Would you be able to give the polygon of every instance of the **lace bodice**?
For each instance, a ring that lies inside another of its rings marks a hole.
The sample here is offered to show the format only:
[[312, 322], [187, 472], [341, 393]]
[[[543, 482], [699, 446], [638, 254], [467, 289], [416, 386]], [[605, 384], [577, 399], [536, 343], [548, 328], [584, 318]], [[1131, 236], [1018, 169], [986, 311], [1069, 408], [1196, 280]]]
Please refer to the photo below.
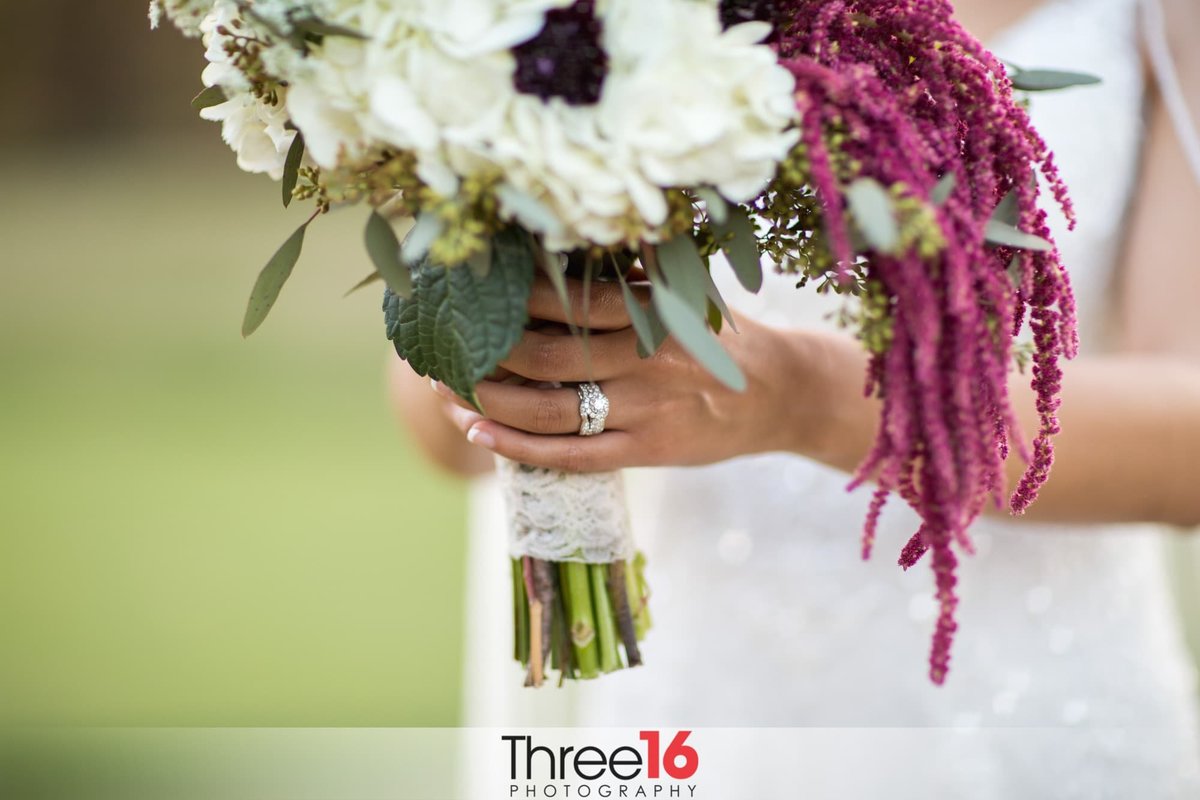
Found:
[[[881, 521], [873, 560], [860, 560], [858, 538], [870, 491], [845, 492], [847, 476], [800, 457], [773, 453], [705, 467], [630, 473], [635, 535], [648, 553], [655, 627], [643, 647], [647, 664], [562, 693], [513, 694], [514, 675], [482, 660], [507, 648], [507, 623], [475, 615], [469, 631], [468, 721], [478, 724], [558, 723], [569, 720], [590, 725], [853, 726], [941, 727], [968, 730], [1026, 727], [1052, 731], [1055, 751], [1049, 759], [1022, 736], [980, 740], [987, 746], [930, 754], [932, 770], [911, 776], [914, 797], [1029, 798], [1056, 797], [1200, 797], [1200, 744], [1196, 737], [1195, 673], [1185, 652], [1164, 566], [1161, 533], [1149, 526], [1052, 526], [983, 519], [972, 529], [979, 553], [963, 559], [960, 574], [960, 629], [946, 686], [931, 686], [926, 673], [927, 649], [936, 614], [932, 577], [925, 564], [903, 573], [894, 561], [919, 520], [900, 503], [889, 504]], [[1059, 160], [1081, 223], [1071, 234], [1058, 214], [1051, 219], [1075, 286], [1084, 354], [1107, 348], [1113, 275], [1139, 159], [1143, 81], [1136, 36], [1134, 0], [1064, 0], [1046, 4], [991, 43], [994, 49], [1013, 64], [1083, 70], [1102, 76], [1101, 86], [1033, 97], [1031, 115]], [[739, 293], [731, 280], [726, 297], [760, 320], [780, 325], [828, 325], [836, 306], [776, 275], [758, 297]], [[503, 571], [477, 558], [505, 558], [494, 496], [479, 490], [475, 524], [500, 544], [475, 545], [474, 590], [504, 597]], [[863, 797], [906, 796], [895, 786], [881, 785]], [[483, 669], [501, 677], [480, 679]]]

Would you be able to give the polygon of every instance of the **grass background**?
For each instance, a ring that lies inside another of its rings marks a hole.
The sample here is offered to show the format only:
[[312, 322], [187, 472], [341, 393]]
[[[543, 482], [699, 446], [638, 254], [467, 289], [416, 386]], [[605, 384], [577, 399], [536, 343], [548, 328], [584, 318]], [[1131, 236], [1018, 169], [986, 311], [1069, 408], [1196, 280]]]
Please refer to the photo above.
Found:
[[304, 207], [283, 211], [274, 182], [238, 171], [212, 128], [213, 146], [189, 151], [154, 143], [44, 152], [28, 148], [0, 163], [7, 189], [0, 193], [0, 639], [0, 719], [129, 724], [408, 725], [453, 724], [457, 717], [464, 499], [462, 487], [421, 462], [392, 418], [383, 385], [386, 356], [378, 285], [344, 299], [344, 292], [371, 269], [361, 248], [362, 209], [339, 211], [312, 225], [304, 255], [272, 316], [249, 341], [239, 337], [241, 310], [258, 268], [303, 217]]

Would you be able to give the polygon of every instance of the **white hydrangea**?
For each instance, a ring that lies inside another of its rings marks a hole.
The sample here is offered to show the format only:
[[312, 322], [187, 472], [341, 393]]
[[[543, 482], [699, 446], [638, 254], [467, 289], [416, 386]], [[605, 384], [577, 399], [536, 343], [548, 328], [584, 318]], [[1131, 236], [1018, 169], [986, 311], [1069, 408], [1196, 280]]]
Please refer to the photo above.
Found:
[[[516, 62], [510, 48], [538, 34], [548, 10], [569, 5], [572, 0], [316, 0], [305, 4], [281, 0], [255, 0], [255, 14], [281, 25], [293, 9], [360, 32], [368, 38], [327, 36], [304, 57], [285, 42], [262, 54], [269, 71], [286, 81], [286, 114], [233, 91], [230, 102], [206, 111], [206, 116], [223, 120], [226, 139], [256, 171], [278, 172], [290, 141], [286, 116], [304, 133], [308, 156], [323, 167], [351, 165], [383, 146], [414, 152], [421, 178], [440, 193], [453, 194], [461, 177], [486, 169], [503, 175], [502, 210], [548, 236], [547, 245], [563, 249], [587, 242], [614, 244], [634, 236], [650, 237], [667, 216], [665, 188], [710, 185], [731, 201], [749, 201], [765, 187], [796, 140], [792, 77], [762, 41], [770, 31], [766, 23], [746, 23], [722, 32], [714, 0], [596, 0], [610, 65], [599, 102], [581, 107], [518, 93], [512, 84]], [[213, 35], [205, 33], [209, 62], [204, 81], [238, 89]], [[232, 0], [208, 4], [212, 14], [205, 27], [237, 9]]]
[[234, 31], [248, 35], [259, 35], [240, 18], [236, 3], [231, 0], [221, 0], [209, 4], [210, 11], [200, 24], [199, 30], [206, 48], [207, 65], [201, 77], [205, 85], [220, 87], [226, 95], [227, 101], [204, 109], [199, 113], [203, 119], [222, 123], [222, 138], [236, 152], [238, 166], [246, 172], [265, 173], [277, 181], [282, 177], [286, 156], [297, 133], [287, 127], [290, 118], [286, 103], [286, 89], [277, 89], [278, 103], [272, 104], [254, 96], [245, 77], [231, 62], [225, 47], [228, 37], [221, 30]]
[[200, 35], [200, 25], [202, 21], [211, 10], [213, 5], [212, 0], [150, 0], [148, 14], [152, 29], [158, 27], [163, 16], [167, 17], [181, 32], [190, 37], [196, 37]]

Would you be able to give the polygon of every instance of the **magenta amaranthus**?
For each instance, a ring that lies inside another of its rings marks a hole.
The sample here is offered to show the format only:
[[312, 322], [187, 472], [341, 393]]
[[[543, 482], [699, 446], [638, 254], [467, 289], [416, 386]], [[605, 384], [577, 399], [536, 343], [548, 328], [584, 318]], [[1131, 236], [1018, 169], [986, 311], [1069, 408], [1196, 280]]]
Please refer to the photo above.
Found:
[[[797, 78], [796, 98], [810, 160], [812, 187], [824, 205], [829, 246], [842, 271], [854, 261], [838, 183], [848, 177], [870, 177], [929, 201], [940, 181], [952, 187], [943, 203], [933, 204], [946, 244], [933, 262], [916, 252], [871, 254], [869, 276], [883, 286], [891, 305], [891, 346], [873, 356], [866, 390], [882, 397], [883, 411], [874, 447], [857, 470], [851, 488], [874, 477], [878, 484], [863, 531], [863, 556], [870, 555], [877, 520], [887, 497], [895, 491], [919, 513], [924, 523], [903, 550], [899, 564], [908, 568], [930, 549], [941, 609], [930, 656], [930, 676], [936, 684], [945, 681], [955, 629], [957, 548], [973, 552], [967, 529], [992, 495], [998, 504], [1005, 489], [1003, 464], [1012, 442], [1029, 466], [1009, 502], [1013, 512], [1020, 513], [1033, 501], [1053, 462], [1052, 435], [1058, 432], [1059, 358], [1073, 356], [1078, 348], [1070, 283], [1054, 248], [1040, 251], [987, 244], [985, 231], [1003, 200], [1011, 194], [1016, 228], [1050, 240], [1045, 213], [1036, 205], [1038, 169], [1073, 225], [1073, 210], [1048, 150], [1013, 93], [1003, 65], [954, 20], [952, 5], [944, 0], [780, 0], [775, 43], [783, 63]], [[1041, 423], [1031, 453], [1022, 439], [1006, 388], [1013, 340], [1027, 312], [1034, 335], [1033, 381]], [[836, 129], [838, 157], [849, 160], [853, 176], [835, 174], [829, 137]]]

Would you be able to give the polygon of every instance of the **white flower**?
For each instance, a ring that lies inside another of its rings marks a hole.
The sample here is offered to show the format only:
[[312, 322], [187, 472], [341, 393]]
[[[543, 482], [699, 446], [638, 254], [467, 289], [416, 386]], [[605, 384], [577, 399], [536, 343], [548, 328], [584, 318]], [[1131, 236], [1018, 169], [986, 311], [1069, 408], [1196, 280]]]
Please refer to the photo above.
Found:
[[200, 23], [210, 12], [214, 4], [212, 0], [152, 0], [149, 5], [148, 17], [152, 28], [157, 27], [164, 14], [181, 32], [190, 37], [196, 37], [200, 35]]
[[[295, 11], [364, 33], [366, 38], [329, 35], [300, 49], [280, 41], [260, 52], [263, 65], [285, 85], [280, 107], [267, 106], [247, 94], [248, 83], [229, 59], [216, 28], [244, 25], [232, 0], [216, 0], [204, 25], [208, 61], [204, 82], [224, 87], [231, 101], [208, 110], [205, 117], [222, 119], [224, 136], [237, 151], [244, 168], [276, 174], [292, 138], [287, 119], [303, 132], [308, 155], [321, 167], [355, 167], [383, 148], [414, 153], [418, 176], [437, 192], [453, 196], [463, 177], [482, 172], [501, 174], [506, 188], [499, 198], [501, 211], [546, 236], [548, 246], [565, 249], [589, 242], [605, 245], [653, 238], [668, 214], [665, 189], [712, 185], [730, 201], [746, 201], [761, 193], [796, 140], [793, 78], [763, 41], [770, 29], [765, 23], [746, 23], [722, 32], [714, 0], [596, 0], [609, 64], [598, 103], [571, 107], [557, 97], [547, 101], [515, 91], [513, 48], [541, 31], [547, 11], [571, 4], [566, 0], [255, 0], [255, 16], [282, 30]], [[180, 0], [163, 0], [167, 12], [200, 4]]]
[[296, 132], [287, 128], [288, 115], [282, 104], [274, 107], [256, 98], [247, 90], [233, 96], [225, 102], [202, 110], [200, 114], [203, 119], [222, 122], [222, 138], [236, 152], [238, 166], [245, 171], [255, 173], [266, 173], [276, 180], [281, 179], [287, 154]]

